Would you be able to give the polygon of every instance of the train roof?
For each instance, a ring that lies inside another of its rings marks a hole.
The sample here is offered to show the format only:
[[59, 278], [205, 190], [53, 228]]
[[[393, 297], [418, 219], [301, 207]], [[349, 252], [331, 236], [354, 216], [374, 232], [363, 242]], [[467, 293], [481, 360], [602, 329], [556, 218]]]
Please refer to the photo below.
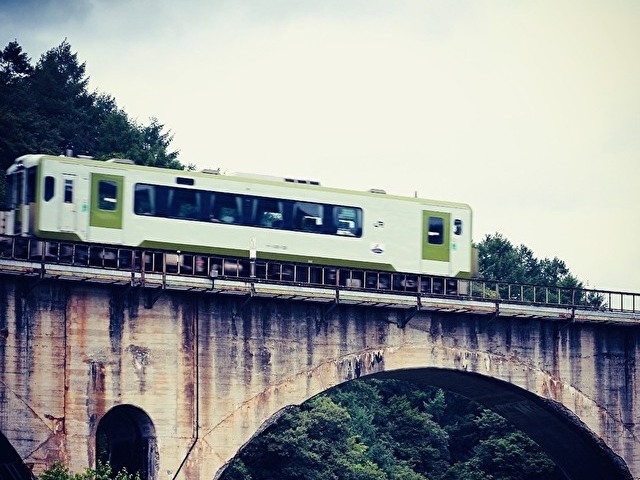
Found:
[[139, 165], [128, 159], [113, 158], [108, 160], [97, 160], [90, 157], [80, 157], [58, 156], [42, 154], [28, 154], [17, 158], [6, 172], [10, 174], [21, 168], [27, 168], [37, 165], [43, 160], [64, 163], [70, 163], [92, 167], [102, 164], [106, 164], [110, 167], [118, 170], [143, 172], [154, 171], [159, 174], [193, 178], [204, 178], [208, 179], [215, 177], [224, 181], [248, 182], [258, 184], [280, 185], [292, 188], [317, 189], [364, 196], [419, 202], [426, 202], [435, 205], [458, 208], [471, 209], [469, 205], [465, 203], [389, 194], [380, 189], [372, 189], [363, 191], [334, 187], [328, 187], [321, 185], [319, 181], [298, 179], [250, 173], [224, 173], [217, 169], [206, 169], [199, 171], [180, 170], [149, 166]]

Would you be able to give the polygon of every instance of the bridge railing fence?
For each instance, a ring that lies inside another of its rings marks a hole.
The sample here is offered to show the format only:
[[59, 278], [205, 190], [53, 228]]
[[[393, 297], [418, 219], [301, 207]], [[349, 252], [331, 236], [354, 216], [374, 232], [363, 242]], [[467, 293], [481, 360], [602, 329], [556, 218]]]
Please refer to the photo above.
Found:
[[481, 279], [463, 279], [424, 275], [321, 266], [312, 264], [298, 264], [258, 259], [254, 260], [176, 251], [131, 248], [60, 241], [45, 241], [24, 237], [0, 236], [0, 260], [7, 259], [40, 263], [44, 269], [48, 263], [73, 267], [91, 267], [107, 270], [124, 270], [140, 274], [185, 275], [215, 279], [222, 278], [305, 285], [440, 297], [459, 298], [486, 302], [509, 303], [618, 312], [640, 313], [640, 293], [622, 292], [554, 286], [518, 284]]
[[471, 280], [470, 297], [483, 300], [566, 307], [574, 307], [589, 310], [636, 313], [640, 312], [640, 293], [577, 288], [556, 286], [545, 286], [521, 284], [514, 284], [503, 282], [474, 279]]

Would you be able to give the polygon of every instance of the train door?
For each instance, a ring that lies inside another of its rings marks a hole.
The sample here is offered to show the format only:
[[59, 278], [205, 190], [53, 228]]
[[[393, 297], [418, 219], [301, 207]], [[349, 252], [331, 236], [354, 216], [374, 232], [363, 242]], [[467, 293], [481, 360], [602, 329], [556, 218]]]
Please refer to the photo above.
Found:
[[451, 231], [451, 214], [446, 212], [427, 210], [423, 210], [422, 215], [422, 271], [436, 275], [447, 276], [451, 275], [451, 248], [450, 243]]
[[59, 213], [59, 229], [63, 232], [75, 232], [77, 227], [77, 210], [76, 203], [77, 191], [76, 193], [77, 185], [76, 175], [65, 173], [61, 177], [62, 182], [61, 203]]
[[91, 191], [90, 198], [90, 204], [89, 225], [90, 231], [89, 236], [91, 241], [121, 243], [122, 239], [124, 187], [124, 176], [102, 173], [91, 173], [90, 178]]

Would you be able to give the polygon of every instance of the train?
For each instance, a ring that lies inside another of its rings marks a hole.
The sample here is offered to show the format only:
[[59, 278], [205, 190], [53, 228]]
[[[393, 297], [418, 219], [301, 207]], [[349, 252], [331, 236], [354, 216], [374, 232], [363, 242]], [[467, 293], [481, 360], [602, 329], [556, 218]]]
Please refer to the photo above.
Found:
[[31, 154], [18, 157], [6, 172], [8, 209], [4, 213], [3, 235], [116, 246], [239, 258], [384, 272], [399, 272], [464, 279], [474, 275], [474, 250], [472, 242], [472, 210], [468, 204], [388, 194], [378, 189], [359, 191], [323, 186], [320, 182], [293, 178], [241, 173], [227, 174], [219, 170], [185, 171], [137, 165], [126, 159], [95, 160], [90, 158]]

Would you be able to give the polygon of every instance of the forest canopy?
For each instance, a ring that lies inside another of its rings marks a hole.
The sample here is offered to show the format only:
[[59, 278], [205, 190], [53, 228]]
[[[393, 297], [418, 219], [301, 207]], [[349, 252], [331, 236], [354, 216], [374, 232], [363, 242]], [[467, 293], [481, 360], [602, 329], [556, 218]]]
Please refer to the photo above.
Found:
[[326, 480], [330, 479], [351, 480], [557, 480], [566, 478], [538, 445], [523, 433], [515, 429], [499, 415], [464, 398], [436, 388], [427, 388], [403, 381], [369, 379], [348, 382], [297, 407], [292, 407], [273, 425], [246, 446], [221, 476], [221, 480], [280, 480], [295, 479]]
[[[61, 155], [71, 150], [76, 154], [87, 155], [99, 160], [117, 157], [132, 159], [136, 164], [179, 169], [185, 168], [178, 159], [179, 152], [170, 148], [173, 136], [157, 118], [151, 116], [148, 124], [139, 124], [117, 105], [116, 100], [110, 95], [89, 90], [86, 66], [72, 50], [71, 45], [65, 40], [59, 45], [45, 52], [35, 64], [17, 41], [10, 42], [0, 53], [0, 170], [5, 171], [17, 157], [30, 153]], [[4, 174], [0, 178], [0, 206], [4, 204]]]

